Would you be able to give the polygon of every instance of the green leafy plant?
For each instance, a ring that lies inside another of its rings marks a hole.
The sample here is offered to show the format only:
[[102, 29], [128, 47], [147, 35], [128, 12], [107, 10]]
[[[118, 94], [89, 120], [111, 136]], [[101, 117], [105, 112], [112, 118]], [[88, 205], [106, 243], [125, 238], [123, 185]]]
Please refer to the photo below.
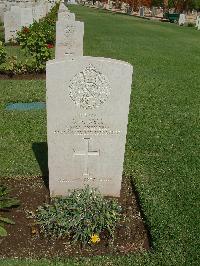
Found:
[[89, 188], [88, 186], [83, 189], [75, 190], [67, 197], [58, 197], [53, 199], [51, 203], [44, 206], [39, 207], [34, 215], [34, 217], [39, 225], [41, 233], [42, 233], [46, 236], [54, 237], [58, 238], [65, 237], [69, 238], [73, 242], [79, 241], [84, 245], [89, 242], [92, 243], [98, 243], [100, 240], [100, 235], [103, 231], [108, 234], [112, 241], [114, 238], [114, 233], [116, 225], [120, 218], [120, 214], [121, 208], [116, 200], [105, 199], [96, 189]]
[[4, 43], [0, 41], [0, 64], [4, 63], [6, 60], [6, 56], [7, 56], [5, 48], [3, 44]]
[[48, 61], [51, 57], [51, 53], [46, 42], [45, 36], [41, 33], [40, 32], [38, 33], [33, 32], [30, 36], [27, 41], [26, 47], [23, 48], [26, 49], [27, 53], [31, 55], [35, 64], [35, 66], [36, 70], [40, 71], [45, 69], [46, 61]]
[[33, 70], [36, 72], [43, 72], [46, 66], [46, 62], [50, 59], [52, 54], [50, 50], [53, 46], [55, 42], [56, 26], [56, 21], [59, 4], [56, 4], [45, 18], [40, 19], [39, 22], [35, 21], [28, 27], [23, 27], [22, 30], [17, 33], [17, 41], [21, 47], [31, 59], [31, 63], [28, 67], [24, 66], [28, 70]]
[[23, 47], [25, 47], [30, 36], [31, 35], [34, 33], [38, 34], [39, 33], [43, 35], [46, 42], [46, 44], [53, 44], [55, 43], [56, 33], [56, 25], [57, 13], [59, 5], [60, 4], [56, 4], [51, 10], [46, 17], [43, 18], [38, 21], [39, 22], [35, 21], [28, 27], [23, 27], [21, 31], [17, 32], [17, 42]]
[[[6, 187], [2, 186], [0, 186], [0, 211], [6, 211], [11, 208], [15, 206], [19, 205], [19, 201], [16, 199], [12, 198], [8, 196], [8, 189]], [[14, 221], [11, 220], [5, 217], [2, 217], [0, 214], [0, 236], [7, 236], [7, 232], [4, 226], [5, 223], [10, 224], [14, 224]]]

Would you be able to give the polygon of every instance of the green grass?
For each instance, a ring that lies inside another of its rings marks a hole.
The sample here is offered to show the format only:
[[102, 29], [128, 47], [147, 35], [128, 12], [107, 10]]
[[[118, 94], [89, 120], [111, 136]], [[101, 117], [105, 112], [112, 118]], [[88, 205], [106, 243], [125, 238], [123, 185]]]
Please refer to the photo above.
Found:
[[[109, 57], [124, 60], [134, 65], [133, 85], [131, 99], [127, 141], [124, 168], [125, 174], [131, 176], [139, 193], [143, 213], [151, 235], [152, 251], [145, 253], [139, 253], [128, 256], [109, 256], [77, 259], [55, 260], [51, 262], [45, 260], [33, 261], [29, 260], [20, 262], [20, 265], [110, 265], [181, 265], [200, 265], [199, 239], [200, 225], [199, 205], [200, 201], [200, 183], [198, 170], [199, 160], [199, 121], [200, 55], [199, 51], [200, 33], [193, 28], [185, 27], [179, 27], [173, 24], [148, 21], [127, 16], [111, 14], [83, 7], [70, 6], [71, 10], [76, 13], [76, 18], [85, 22], [84, 55]], [[32, 143], [46, 141], [46, 128], [45, 113], [36, 111], [23, 113], [15, 112], [9, 113], [3, 110], [5, 103], [15, 100], [23, 101], [44, 99], [44, 83], [39, 81], [31, 82], [23, 81], [19, 82], [1, 81], [1, 91], [4, 87], [1, 102], [1, 117], [3, 117], [3, 125], [1, 129], [3, 157], [1, 164], [1, 175], [32, 175], [40, 172], [32, 151]], [[19, 261], [5, 260], [0, 265], [19, 265]]]
[[40, 174], [40, 170], [32, 148], [33, 143], [39, 143], [46, 140], [46, 115], [43, 110], [37, 111], [28, 111], [24, 112], [18, 111], [6, 111], [5, 108], [7, 103], [22, 102], [26, 102], [45, 101], [45, 81], [0, 81], [1, 87], [0, 114], [2, 121], [0, 131], [1, 139], [0, 146], [0, 150], [3, 151], [3, 156], [0, 157], [0, 166], [1, 164], [0, 176], [32, 176]]

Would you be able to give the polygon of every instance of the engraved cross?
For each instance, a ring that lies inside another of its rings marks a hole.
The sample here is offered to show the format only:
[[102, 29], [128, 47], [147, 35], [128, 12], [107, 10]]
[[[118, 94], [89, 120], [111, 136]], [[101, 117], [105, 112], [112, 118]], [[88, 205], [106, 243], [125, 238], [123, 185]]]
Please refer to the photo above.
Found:
[[90, 175], [88, 170], [88, 166], [89, 156], [99, 156], [100, 154], [100, 152], [98, 151], [92, 151], [90, 148], [90, 142], [89, 144], [90, 138], [85, 138], [83, 139], [85, 143], [85, 150], [83, 151], [74, 151], [74, 156], [84, 156], [84, 169], [83, 176], [88, 176]]

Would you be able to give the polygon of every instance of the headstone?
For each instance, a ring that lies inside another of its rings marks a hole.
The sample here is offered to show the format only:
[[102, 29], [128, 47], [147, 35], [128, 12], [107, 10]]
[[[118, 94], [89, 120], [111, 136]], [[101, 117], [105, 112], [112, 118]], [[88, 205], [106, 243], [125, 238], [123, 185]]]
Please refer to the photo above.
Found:
[[31, 26], [29, 25], [33, 23], [33, 17], [32, 8], [21, 8], [21, 26], [26, 27]]
[[65, 4], [62, 2], [61, 1], [59, 8], [58, 13], [69, 11]]
[[48, 152], [49, 180], [50, 192], [51, 196], [66, 195], [69, 193], [69, 189], [81, 188], [87, 185], [98, 188], [103, 195], [115, 196], [119, 197], [120, 193], [126, 138], [132, 77], [132, 65], [118, 60], [102, 58], [88, 57], [65, 57], [65, 60], [52, 60], [47, 63], [47, 118]]
[[6, 7], [4, 3], [0, 3], [0, 22], [4, 22], [4, 12], [6, 11]]
[[154, 18], [157, 14], [157, 7], [152, 7], [152, 13], [151, 13]]
[[144, 11], [145, 11], [144, 7], [140, 7], [139, 10], [139, 15], [140, 17], [144, 17]]
[[109, 9], [111, 9], [112, 11], [113, 6], [113, 2], [111, 1], [109, 1]]
[[184, 25], [186, 21], [186, 17], [185, 14], [180, 14], [178, 22], [179, 26], [183, 26]]
[[65, 21], [75, 21], [75, 14], [74, 13], [66, 12], [60, 12], [62, 13], [58, 13], [58, 21], [64, 20]]
[[5, 41], [6, 43], [10, 41], [15, 41], [17, 35], [17, 31], [21, 30], [20, 29], [21, 23], [20, 15], [19, 17], [16, 12], [11, 11], [7, 11], [6, 13], [5, 11], [4, 19], [5, 37]]
[[196, 26], [199, 31], [200, 29], [200, 16], [197, 16], [196, 22]]
[[83, 42], [84, 28], [84, 24], [83, 22], [75, 21], [64, 21], [60, 20], [62, 21], [57, 21], [56, 26], [56, 45], [55, 58], [57, 59], [64, 58], [65, 55], [82, 56], [83, 54]]
[[37, 5], [33, 8], [33, 19], [37, 21], [38, 21], [44, 17], [48, 14], [48, 4], [46, 1]]
[[68, 4], [75, 4], [76, 5], [77, 4], [76, 0], [68, 0]]

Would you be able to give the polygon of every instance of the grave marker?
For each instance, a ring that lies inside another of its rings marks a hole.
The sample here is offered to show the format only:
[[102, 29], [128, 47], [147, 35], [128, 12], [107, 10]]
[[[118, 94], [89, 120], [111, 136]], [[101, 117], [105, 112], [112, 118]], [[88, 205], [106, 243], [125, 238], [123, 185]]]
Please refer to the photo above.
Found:
[[196, 26], [199, 31], [200, 29], [200, 16], [197, 16], [196, 22]]
[[5, 13], [4, 19], [5, 37], [5, 41], [6, 43], [10, 41], [15, 41], [17, 35], [17, 31], [21, 30], [20, 29], [21, 24], [21, 20], [19, 14], [17, 12], [13, 11], [8, 11], [6, 12]]
[[47, 63], [47, 124], [48, 146], [49, 183], [51, 196], [66, 195], [69, 193], [69, 189], [81, 188], [87, 185], [98, 188], [103, 195], [116, 196], [120, 195], [127, 127], [132, 76], [132, 65], [118, 60], [102, 58], [84, 57], [66, 57], [62, 60], [52, 60]]
[[139, 10], [139, 15], [140, 17], [144, 17], [144, 13], [145, 11], [144, 7], [140, 7]]
[[178, 22], [179, 26], [183, 26], [184, 25], [186, 21], [186, 17], [185, 14], [180, 14]]
[[83, 22], [75, 21], [71, 21], [61, 20], [56, 22], [56, 45], [55, 58], [57, 59], [64, 58], [65, 54], [66, 55], [80, 56], [83, 55], [83, 42], [84, 28], [84, 24]]

